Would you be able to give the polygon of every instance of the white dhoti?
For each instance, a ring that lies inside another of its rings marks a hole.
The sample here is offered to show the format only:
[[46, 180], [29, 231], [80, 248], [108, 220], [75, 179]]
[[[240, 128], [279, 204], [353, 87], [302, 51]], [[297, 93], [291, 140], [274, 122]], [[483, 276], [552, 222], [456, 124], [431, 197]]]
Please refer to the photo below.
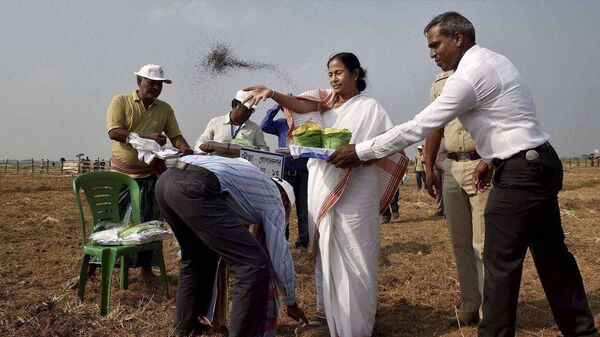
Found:
[[[355, 171], [342, 196], [321, 221], [319, 228], [319, 247], [323, 295], [323, 300], [330, 330], [333, 336], [370, 336], [374, 325], [377, 303], [378, 264], [380, 249], [379, 193], [372, 187], [376, 185], [375, 174], [365, 175]], [[374, 171], [374, 167], [365, 167], [356, 171]]]

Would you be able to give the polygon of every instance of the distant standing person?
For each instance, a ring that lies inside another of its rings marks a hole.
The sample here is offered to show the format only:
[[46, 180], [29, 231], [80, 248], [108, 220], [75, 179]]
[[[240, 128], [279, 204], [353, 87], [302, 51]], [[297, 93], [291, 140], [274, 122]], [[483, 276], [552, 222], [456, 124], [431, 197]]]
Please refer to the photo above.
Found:
[[[136, 73], [138, 89], [130, 93], [116, 96], [112, 99], [106, 114], [106, 123], [109, 137], [112, 141], [111, 169], [128, 175], [135, 178], [140, 188], [142, 221], [159, 220], [160, 212], [154, 194], [155, 184], [164, 162], [157, 159], [150, 165], [138, 159], [138, 153], [128, 142], [129, 133], [135, 132], [141, 137], [154, 140], [161, 145], [165, 144], [168, 137], [173, 145], [184, 155], [193, 153], [180, 131], [174, 112], [170, 105], [158, 98], [162, 90], [163, 83], [171, 84], [172, 80], [166, 79], [161, 65], [147, 64]], [[143, 267], [139, 278], [146, 280], [153, 276], [151, 265], [152, 252], [139, 254], [136, 265]], [[126, 209], [129, 200], [128, 196], [120, 199], [120, 209]]]
[[549, 135], [541, 129], [531, 93], [516, 67], [504, 56], [475, 44], [475, 29], [470, 21], [456, 12], [447, 12], [435, 17], [424, 29], [431, 57], [443, 71], [454, 70], [454, 74], [448, 78], [439, 97], [408, 122], [394, 127], [379, 136], [355, 145], [346, 145], [331, 155], [328, 161], [337, 167], [354, 167], [364, 161], [384, 157], [421, 140], [456, 118], [475, 140], [477, 151], [482, 158], [474, 171], [472, 182], [474, 191], [486, 191], [493, 171], [493, 184], [485, 210], [485, 227], [483, 319], [478, 328], [478, 337], [515, 336], [517, 304], [524, 258], [529, 247], [557, 325], [564, 336], [598, 336], [577, 263], [565, 244], [557, 195], [562, 188], [563, 174], [561, 161], [548, 141]]
[[209, 153], [215, 151], [205, 143], [210, 140], [229, 143], [235, 139], [244, 141], [262, 150], [268, 151], [269, 149], [264, 139], [264, 134], [257, 124], [249, 120], [254, 111], [254, 109], [250, 102], [242, 104], [251, 94], [239, 89], [231, 102], [231, 111], [225, 115], [213, 118], [209, 122], [203, 133], [199, 137], [196, 142], [194, 149], [201, 152]]
[[[458, 321], [464, 325], [470, 325], [477, 324], [480, 319], [480, 312], [483, 296], [484, 274], [483, 258], [484, 246], [484, 212], [489, 192], [478, 193], [471, 185], [474, 170], [482, 159], [476, 150], [475, 143], [467, 131], [463, 129], [458, 119], [454, 119], [443, 128], [435, 132], [427, 138], [425, 148], [426, 187], [430, 195], [437, 197], [443, 194], [446, 218], [455, 259], [460, 288], [461, 304], [458, 309], [456, 317], [451, 317], [452, 322]], [[432, 86], [430, 101], [433, 102], [440, 94], [447, 78], [452, 75], [452, 71], [439, 73]], [[446, 159], [442, 162], [444, 175], [442, 182], [438, 181], [438, 177], [434, 172], [433, 162], [438, 162], [436, 155], [439, 147], [445, 147], [448, 151]], [[436, 189], [441, 182], [442, 189]]]
[[[447, 157], [447, 151], [442, 141], [436, 156], [434, 165], [433, 170], [437, 178], [437, 184], [435, 187], [437, 191], [441, 191], [443, 183], [443, 176], [444, 172], [443, 167], [443, 163]], [[435, 197], [436, 201], [436, 210], [434, 214], [436, 216], [445, 216], [444, 209], [443, 193], [436, 193]], [[427, 152], [427, 143], [425, 146]], [[426, 173], [426, 179], [427, 177], [427, 171]]]
[[82, 162], [82, 172], [84, 172], [85, 173], [90, 171], [90, 160], [88, 156], [86, 156], [86, 157]]
[[[307, 164], [308, 158], [301, 158], [294, 159], [291, 155], [286, 155], [284, 159], [284, 179], [293, 186], [296, 200], [296, 209], [298, 229], [298, 237], [295, 243], [295, 248], [306, 248], [309, 242], [308, 223], [308, 206], [307, 202], [308, 174]], [[276, 105], [268, 110], [260, 125], [263, 132], [278, 136], [278, 145], [281, 149], [286, 147], [289, 128], [288, 122], [285, 118], [273, 119], [281, 109], [280, 105]], [[289, 239], [289, 222], [286, 231], [286, 239]]]
[[417, 153], [415, 157], [415, 167], [414, 165], [415, 177], [418, 191], [419, 189], [420, 191], [422, 187], [425, 182], [424, 161], [423, 149], [423, 145], [419, 145], [417, 148]]

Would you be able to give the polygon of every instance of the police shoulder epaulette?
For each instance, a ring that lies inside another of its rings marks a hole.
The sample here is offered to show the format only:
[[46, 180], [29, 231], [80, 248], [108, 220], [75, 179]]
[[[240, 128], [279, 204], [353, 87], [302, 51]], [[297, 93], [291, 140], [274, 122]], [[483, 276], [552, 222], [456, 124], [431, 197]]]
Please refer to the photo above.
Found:
[[451, 72], [442, 72], [437, 74], [435, 80], [436, 82], [441, 80], [444, 79], [448, 78], [450, 76]]

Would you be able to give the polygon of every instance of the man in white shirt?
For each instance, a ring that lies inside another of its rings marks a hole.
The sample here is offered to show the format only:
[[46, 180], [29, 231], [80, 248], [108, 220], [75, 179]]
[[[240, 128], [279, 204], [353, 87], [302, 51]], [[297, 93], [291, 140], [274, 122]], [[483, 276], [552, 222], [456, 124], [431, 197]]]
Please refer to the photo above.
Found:
[[565, 336], [599, 336], [589, 309], [581, 276], [575, 260], [565, 245], [557, 197], [558, 192], [562, 187], [562, 165], [556, 153], [548, 141], [549, 135], [540, 128], [532, 97], [519, 72], [506, 57], [479, 46], [475, 42], [475, 29], [467, 19], [455, 12], [448, 12], [435, 17], [425, 28], [431, 58], [445, 71], [455, 69], [455, 73], [448, 79], [439, 97], [407, 123], [398, 125], [381, 135], [358, 144], [345, 145], [330, 157], [329, 162], [340, 168], [358, 166], [369, 160], [382, 158], [419, 141], [457, 117], [471, 135], [482, 158], [473, 175], [473, 188], [477, 191], [486, 191], [494, 169], [493, 182], [485, 212], [484, 288], [483, 319], [479, 326], [478, 336], [515, 336], [516, 312], [523, 260], [529, 246], [541, 281], [558, 327]]
[[249, 120], [254, 111], [253, 105], [249, 102], [242, 104], [250, 94], [242, 90], [239, 90], [231, 103], [232, 109], [229, 113], [223, 116], [216, 117], [210, 120], [204, 132], [199, 136], [193, 150], [204, 152], [210, 152], [215, 151], [207, 145], [205, 141], [212, 140], [229, 143], [234, 139], [241, 140], [248, 145], [252, 145], [262, 150], [268, 151], [269, 149], [264, 139], [264, 134], [257, 124]]

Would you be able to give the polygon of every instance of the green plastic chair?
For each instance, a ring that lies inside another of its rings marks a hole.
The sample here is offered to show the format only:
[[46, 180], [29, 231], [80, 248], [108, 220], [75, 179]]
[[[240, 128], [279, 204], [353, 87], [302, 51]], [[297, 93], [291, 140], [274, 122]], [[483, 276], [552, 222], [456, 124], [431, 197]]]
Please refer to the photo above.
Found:
[[73, 188], [80, 215], [80, 221], [84, 254], [83, 261], [81, 267], [78, 291], [79, 300], [83, 301], [90, 257], [95, 256], [101, 260], [101, 299], [100, 312], [103, 317], [108, 313], [110, 302], [111, 280], [115, 263], [120, 259], [120, 289], [128, 289], [128, 255], [133, 253], [152, 250], [157, 259], [161, 274], [160, 278], [164, 296], [169, 297], [168, 284], [161, 242], [157, 241], [138, 245], [101, 245], [88, 241], [85, 218], [79, 191], [83, 189], [92, 219], [91, 228], [95, 228], [98, 223], [102, 221], [117, 223], [121, 222], [118, 203], [119, 195], [125, 186], [129, 188], [131, 197], [131, 223], [140, 224], [140, 192], [137, 182], [132, 178], [124, 174], [112, 171], [90, 172], [77, 176], [73, 181]]

